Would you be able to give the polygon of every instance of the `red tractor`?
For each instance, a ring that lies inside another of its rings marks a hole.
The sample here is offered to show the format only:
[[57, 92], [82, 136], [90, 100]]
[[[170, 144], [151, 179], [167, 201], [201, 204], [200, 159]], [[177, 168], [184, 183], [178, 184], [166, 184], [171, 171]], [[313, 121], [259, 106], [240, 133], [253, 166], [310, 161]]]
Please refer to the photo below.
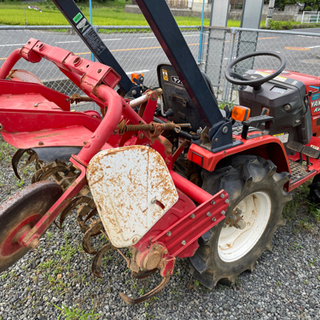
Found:
[[[236, 276], [246, 270], [253, 270], [256, 261], [265, 250], [271, 250], [273, 233], [286, 222], [281, 216], [284, 204], [291, 200], [290, 191], [313, 177], [310, 194], [314, 202], [319, 202], [320, 139], [319, 78], [291, 72], [284, 73], [285, 61], [281, 56], [268, 52], [251, 54], [235, 60], [227, 69], [226, 76], [231, 83], [239, 85], [240, 106], [219, 110], [209, 79], [198, 68], [164, 0], [136, 0], [172, 64], [158, 66], [159, 88], [143, 90], [139, 78], [135, 78], [133, 83], [125, 79], [125, 73], [102, 46], [93, 47], [97, 42], [96, 34], [83, 31], [98, 57], [106, 53], [111, 65], [89, 61], [63, 49], [31, 39], [20, 49], [15, 50], [4, 63], [0, 71], [0, 122], [2, 138], [18, 150], [12, 160], [13, 168], [19, 178], [18, 165], [23, 154], [29, 154], [28, 163], [35, 163], [36, 171], [30, 184], [0, 206], [0, 272], [6, 270], [31, 249], [39, 246], [39, 239], [53, 222], [62, 225], [65, 218], [76, 210], [78, 223], [83, 233], [83, 248], [89, 254], [95, 255], [91, 269], [96, 276], [101, 277], [100, 267], [103, 255], [109, 250], [119, 250], [135, 278], [144, 278], [159, 270], [164, 280], [155, 289], [139, 298], [131, 298], [121, 293], [122, 300], [130, 304], [139, 303], [153, 296], [167, 284], [173, 272], [176, 259], [189, 257], [192, 275], [210, 289], [220, 281], [234, 283]], [[52, 62], [88, 96], [74, 98], [45, 87], [31, 74], [25, 82], [22, 71], [13, 69], [16, 62], [22, 58], [34, 64], [45, 58]], [[232, 69], [239, 61], [259, 55], [272, 55], [280, 60], [280, 68], [273, 72], [249, 70], [242, 76]], [[70, 101], [89, 98], [100, 106], [101, 111], [70, 112]], [[85, 19], [73, 3], [66, 1], [55, 1], [67, 18]], [[90, 242], [93, 236], [103, 233], [109, 242], [96, 250]], [[132, 254], [127, 258], [121, 248], [129, 248]]]

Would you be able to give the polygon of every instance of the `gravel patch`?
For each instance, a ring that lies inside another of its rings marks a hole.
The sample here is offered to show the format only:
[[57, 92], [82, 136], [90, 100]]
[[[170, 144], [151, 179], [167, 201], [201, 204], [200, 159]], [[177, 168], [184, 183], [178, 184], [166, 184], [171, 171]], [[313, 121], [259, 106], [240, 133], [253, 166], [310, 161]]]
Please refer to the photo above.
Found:
[[[156, 297], [137, 306], [127, 306], [119, 296], [120, 291], [135, 296], [151, 289], [161, 281], [161, 277], [154, 275], [141, 281], [133, 280], [123, 259], [117, 252], [111, 253], [103, 260], [103, 279], [95, 278], [91, 273], [92, 256], [85, 254], [81, 248], [82, 234], [74, 219], [75, 215], [68, 217], [62, 230], [52, 225], [41, 240], [41, 247], [31, 251], [12, 267], [0, 275], [0, 320], [30, 319], [35, 320], [58, 319], [64, 306], [75, 308], [84, 313], [100, 314], [100, 319], [252, 319], [320, 319], [320, 226], [315, 224], [314, 218], [300, 210], [297, 215], [298, 221], [309, 221], [311, 226], [299, 228], [300, 224], [295, 220], [290, 221], [275, 233], [273, 253], [265, 252], [258, 261], [253, 273], [245, 272], [237, 278], [236, 285], [232, 288], [220, 285], [212, 290], [208, 290], [193, 279], [189, 274], [187, 260], [178, 259], [174, 274], [167, 287]], [[2, 157], [0, 179], [0, 203], [27, 184], [27, 177], [24, 184], [18, 181], [10, 167], [9, 156], [10, 151]]]

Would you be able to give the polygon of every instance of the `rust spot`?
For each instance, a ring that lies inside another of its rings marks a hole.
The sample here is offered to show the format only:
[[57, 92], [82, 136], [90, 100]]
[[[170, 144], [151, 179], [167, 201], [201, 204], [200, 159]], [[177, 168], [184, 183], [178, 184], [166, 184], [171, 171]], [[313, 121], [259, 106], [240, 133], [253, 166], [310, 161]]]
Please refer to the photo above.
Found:
[[44, 145], [44, 144], [41, 140], [40, 142], [39, 140], [38, 145]]
[[[46, 138], [55, 136], [63, 134], [61, 133], [53, 133], [51, 134], [45, 135], [34, 137], [34, 139]], [[44, 143], [42, 142], [41, 142], [42, 144]]]

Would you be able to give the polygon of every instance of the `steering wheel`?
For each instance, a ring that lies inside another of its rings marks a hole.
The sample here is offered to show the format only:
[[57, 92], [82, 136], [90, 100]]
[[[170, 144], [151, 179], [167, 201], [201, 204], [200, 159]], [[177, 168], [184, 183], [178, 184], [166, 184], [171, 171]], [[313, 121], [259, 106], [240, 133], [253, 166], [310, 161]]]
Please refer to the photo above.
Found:
[[[260, 85], [274, 78], [280, 74], [284, 69], [286, 65], [286, 61], [284, 57], [276, 53], [267, 51], [260, 51], [258, 52], [250, 53], [246, 55], [240, 57], [234, 60], [230, 63], [225, 71], [225, 76], [228, 81], [233, 84], [240, 85], [246, 85], [254, 87], [260, 87]], [[231, 69], [235, 66], [235, 65], [242, 61], [255, 56], [272, 56], [278, 59], [281, 64], [279, 68], [275, 72], [268, 76], [251, 80], [245, 78], [240, 75]]]

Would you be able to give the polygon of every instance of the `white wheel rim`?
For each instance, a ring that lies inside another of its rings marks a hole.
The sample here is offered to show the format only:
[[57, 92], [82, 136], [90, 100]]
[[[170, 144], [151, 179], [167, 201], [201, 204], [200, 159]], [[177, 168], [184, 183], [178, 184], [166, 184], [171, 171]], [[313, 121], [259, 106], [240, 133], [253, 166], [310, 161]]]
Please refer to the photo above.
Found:
[[226, 224], [221, 230], [218, 242], [218, 253], [221, 260], [231, 263], [238, 260], [247, 254], [256, 244], [261, 237], [268, 223], [271, 213], [271, 200], [269, 195], [264, 192], [255, 192], [248, 196], [240, 202], [236, 208], [240, 209], [242, 211], [241, 215], [246, 223], [245, 228], [241, 230]]

